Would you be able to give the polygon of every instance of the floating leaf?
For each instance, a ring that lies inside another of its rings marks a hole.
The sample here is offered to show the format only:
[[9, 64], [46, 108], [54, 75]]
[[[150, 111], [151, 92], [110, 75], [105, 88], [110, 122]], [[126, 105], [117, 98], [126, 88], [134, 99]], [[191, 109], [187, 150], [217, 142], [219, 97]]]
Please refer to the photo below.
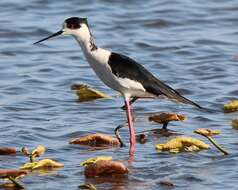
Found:
[[149, 121], [153, 121], [161, 124], [167, 123], [171, 121], [184, 121], [186, 118], [186, 116], [177, 114], [176, 113], [172, 113], [162, 112], [163, 113], [156, 114], [149, 117]]
[[52, 168], [63, 167], [64, 165], [55, 161], [54, 161], [50, 159], [44, 159], [42, 160], [41, 160], [37, 162], [28, 163], [24, 164], [21, 168], [20, 166], [20, 169], [31, 170], [39, 169], [48, 168]]
[[195, 146], [197, 145], [192, 145], [190, 146], [184, 148], [186, 149], [183, 149], [187, 152], [191, 152], [198, 151], [200, 150], [199, 147]]
[[109, 146], [107, 145], [114, 146], [119, 146], [120, 144], [119, 140], [118, 139], [105, 134], [95, 133], [97, 134], [92, 134], [82, 137], [77, 138], [70, 141], [69, 143], [72, 144], [77, 144], [93, 146]]
[[36, 165], [31, 169], [35, 170], [34, 169], [51, 168], [54, 168], [63, 167], [64, 165], [58, 162], [54, 161], [50, 159], [44, 159], [39, 161], [38, 161]]
[[15, 179], [21, 177], [25, 176], [26, 174], [27, 176], [27, 172], [22, 170], [10, 169], [0, 169], [0, 178], [7, 178], [11, 177]]
[[192, 151], [190, 150], [195, 149], [195, 147], [192, 147], [190, 146], [195, 146], [200, 150], [201, 149], [208, 149], [209, 147], [210, 146], [206, 144], [200, 140], [191, 137], [187, 137], [181, 136], [183, 137], [177, 137], [170, 140], [167, 143], [163, 144], [158, 144], [156, 145], [156, 149], [160, 151], [164, 151], [177, 152], [175, 153], [182, 151]]
[[25, 163], [24, 165], [20, 167], [20, 169], [25, 170], [30, 170], [34, 168], [37, 164], [37, 162], [28, 162], [30, 163]]
[[21, 151], [23, 154], [24, 155], [28, 157], [29, 155], [30, 157], [30, 153], [27, 147], [23, 147], [21, 150]]
[[111, 97], [107, 95], [92, 88], [86, 85], [80, 84], [76, 84], [72, 85], [71, 89], [75, 91], [78, 97], [79, 101], [83, 102], [84, 101], [89, 101], [101, 98], [109, 98]]
[[219, 132], [221, 131], [217, 130], [206, 129], [201, 128], [194, 131], [194, 133], [196, 133], [205, 137], [220, 151], [224, 154], [226, 155], [230, 154], [220, 146], [211, 136], [212, 136], [216, 135], [221, 133]]
[[0, 189], [15, 189], [16, 187], [14, 183], [3, 183], [5, 184], [0, 184]]
[[173, 183], [173, 182], [165, 180], [163, 180], [158, 183], [162, 186], [166, 186], [171, 187], [175, 186]]
[[92, 164], [86, 166], [85, 169], [84, 173], [86, 177], [94, 177], [102, 175], [106, 175], [121, 174], [127, 174], [129, 171], [127, 167], [125, 167], [123, 163], [115, 161], [107, 160], [100, 160]]
[[87, 166], [96, 162], [100, 160], [106, 160], [107, 161], [112, 160], [112, 157], [110, 156], [100, 156], [96, 157], [90, 158], [81, 163], [80, 166]]
[[219, 130], [214, 130], [206, 128], [199, 128], [194, 131], [194, 132], [202, 135], [209, 136], [214, 136], [219, 134], [222, 132]]
[[26, 188], [14, 179], [13, 178], [9, 178], [10, 181], [12, 181], [12, 183], [8, 183], [0, 184], [0, 189], [3, 189], [1, 188], [6, 189], [15, 189], [13, 190], [20, 189], [24, 189]]
[[234, 129], [238, 129], [238, 119], [236, 119], [232, 121], [232, 126]]
[[226, 113], [237, 111], [238, 111], [238, 100], [234, 100], [234, 101], [229, 102], [223, 106], [223, 111]]
[[46, 148], [44, 146], [40, 145], [39, 144], [36, 148], [36, 149], [33, 150], [31, 154], [33, 158], [34, 157], [38, 157], [44, 154], [46, 150]]
[[92, 184], [86, 184], [78, 186], [78, 188], [83, 189], [93, 190], [97, 190], [97, 188]]
[[0, 147], [0, 155], [7, 155], [16, 154], [16, 148], [8, 147]]
[[145, 144], [147, 140], [147, 136], [143, 133], [141, 134], [140, 134], [136, 136], [136, 140], [140, 142], [141, 144]]

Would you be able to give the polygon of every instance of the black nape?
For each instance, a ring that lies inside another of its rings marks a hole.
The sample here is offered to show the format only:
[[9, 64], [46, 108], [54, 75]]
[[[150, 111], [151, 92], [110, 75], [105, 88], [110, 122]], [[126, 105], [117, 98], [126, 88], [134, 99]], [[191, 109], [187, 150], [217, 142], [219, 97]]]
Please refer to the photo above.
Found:
[[77, 29], [80, 28], [82, 23], [86, 24], [87, 26], [87, 19], [85, 18], [73, 17], [71, 17], [65, 20], [65, 21], [67, 28], [73, 29]]

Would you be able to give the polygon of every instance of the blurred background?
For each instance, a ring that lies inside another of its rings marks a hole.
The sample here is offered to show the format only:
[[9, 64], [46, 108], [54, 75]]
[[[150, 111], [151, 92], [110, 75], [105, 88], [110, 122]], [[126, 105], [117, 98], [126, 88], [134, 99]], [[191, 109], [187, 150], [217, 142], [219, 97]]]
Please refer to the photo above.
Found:
[[[0, 5], [0, 130], [0, 145], [20, 148], [24, 146], [31, 148], [39, 144], [45, 145], [48, 149], [46, 156], [64, 163], [65, 167], [48, 175], [34, 175], [26, 177], [22, 180], [28, 189], [77, 189], [78, 185], [88, 182], [84, 177], [79, 163], [89, 157], [100, 155], [112, 155], [114, 159], [126, 162], [128, 154], [128, 148], [91, 151], [84, 147], [68, 145], [68, 141], [72, 138], [85, 134], [97, 132], [113, 134], [113, 130], [116, 126], [125, 122], [125, 113], [120, 108], [124, 102], [119, 98], [80, 103], [76, 102], [77, 96], [69, 89], [73, 83], [85, 83], [112, 96], [117, 94], [105, 86], [95, 75], [83, 56], [80, 48], [72, 37], [67, 36], [56, 38], [39, 45], [31, 45], [36, 41], [60, 29], [64, 20], [69, 17], [74, 16], [87, 18], [97, 45], [106, 49], [127, 55], [138, 61], [163, 81], [179, 91], [187, 97], [205, 107], [216, 110], [220, 110], [223, 104], [232, 99], [237, 99], [238, 93], [238, 40], [238, 2], [234, 0], [209, 1], [169, 0], [72, 0], [68, 1], [60, 0], [1, 0]], [[237, 113], [225, 114], [219, 111], [213, 113], [202, 112], [188, 105], [176, 104], [172, 102], [157, 100], [139, 100], [134, 106], [136, 132], [161, 127], [148, 121], [148, 116], [153, 113], [161, 111], [172, 111], [184, 114], [188, 117], [188, 122], [171, 124], [170, 128], [182, 134], [191, 135], [193, 130], [199, 127], [207, 127], [222, 130], [222, 134], [216, 139], [233, 154], [225, 157], [214, 149], [197, 153], [172, 155], [168, 154], [158, 154], [153, 145], [166, 139], [159, 139], [152, 135], [146, 144], [137, 144], [135, 161], [130, 167], [130, 173], [128, 178], [116, 179], [102, 179], [89, 181], [101, 189], [153, 189], [164, 188], [159, 185], [160, 180], [167, 179], [171, 180], [176, 184], [175, 189], [237, 189], [237, 154], [237, 132], [231, 128], [231, 120], [238, 117]], [[0, 168], [16, 168], [25, 162], [26, 158], [19, 156], [14, 157], [0, 157]], [[128, 129], [122, 129], [122, 137], [128, 142]]]

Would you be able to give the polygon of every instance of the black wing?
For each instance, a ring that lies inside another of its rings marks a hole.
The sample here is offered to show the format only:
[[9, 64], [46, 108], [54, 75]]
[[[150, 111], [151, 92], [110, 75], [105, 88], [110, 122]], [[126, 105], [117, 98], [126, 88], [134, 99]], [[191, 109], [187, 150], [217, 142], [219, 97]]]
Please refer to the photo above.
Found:
[[114, 75], [121, 78], [127, 78], [140, 82], [146, 90], [148, 92], [153, 94], [157, 96], [162, 95], [164, 95], [169, 98], [172, 99], [176, 100], [180, 102], [193, 105], [199, 108], [203, 108], [202, 107], [188, 99], [184, 97], [178, 92], [159, 80], [141, 65], [132, 59], [126, 56], [112, 52], [109, 58], [109, 64]]

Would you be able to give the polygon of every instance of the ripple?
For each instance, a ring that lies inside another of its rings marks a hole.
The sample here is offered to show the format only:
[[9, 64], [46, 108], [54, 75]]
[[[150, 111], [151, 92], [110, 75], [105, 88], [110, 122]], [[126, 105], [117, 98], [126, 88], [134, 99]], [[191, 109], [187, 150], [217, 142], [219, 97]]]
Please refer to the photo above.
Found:
[[[226, 114], [221, 112], [222, 105], [229, 100], [236, 99], [238, 94], [237, 87], [238, 79], [237, 72], [237, 16], [236, 12], [238, 8], [236, 0], [226, 1], [205, 1], [197, 2], [193, 1], [151, 0], [146, 2], [141, 0], [131, 1], [122, 0], [118, 1], [106, 0], [79, 1], [75, 0], [68, 2], [61, 0], [56, 1], [42, 0], [29, 1], [23, 0], [19, 3], [11, 1], [2, 0], [0, 4], [1, 8], [0, 55], [0, 121], [1, 131], [0, 136], [1, 146], [15, 146], [19, 149], [24, 146], [32, 148], [40, 144], [46, 146], [47, 150], [45, 156], [64, 163], [66, 167], [47, 175], [32, 175], [22, 179], [28, 189], [77, 189], [78, 185], [88, 182], [95, 184], [100, 189], [161, 189], [160, 180], [171, 179], [175, 184], [175, 189], [236, 189], [237, 177], [236, 165], [237, 161], [237, 132], [232, 129], [230, 125], [231, 120], [236, 117], [238, 113]], [[162, 111], [172, 111], [181, 112], [189, 118], [187, 122], [171, 125], [176, 132], [188, 135], [194, 135], [193, 130], [198, 127], [205, 127], [219, 129], [223, 132], [216, 139], [219, 143], [230, 151], [231, 155], [225, 157], [212, 147], [208, 150], [189, 154], [173, 154], [156, 152], [154, 145], [168, 140], [168, 139], [149, 134], [147, 144], [136, 144], [135, 162], [131, 165], [127, 164], [129, 140], [128, 128], [122, 129], [120, 133], [128, 147], [123, 148], [104, 150], [92, 150], [83, 146], [74, 146], [67, 144], [70, 139], [86, 134], [99, 132], [113, 135], [113, 129], [126, 121], [125, 112], [119, 108], [122, 104], [122, 98], [78, 103], [76, 96], [69, 88], [73, 83], [84, 83], [111, 95], [117, 94], [102, 84], [94, 74], [76, 43], [69, 37], [56, 38], [35, 46], [32, 43], [60, 29], [64, 19], [73, 16], [87, 17], [92, 32], [98, 45], [117, 52], [121, 52], [139, 61], [155, 75], [187, 97], [196, 102], [215, 111], [211, 112], [204, 112], [188, 105], [172, 103], [164, 100], [139, 100], [134, 104], [135, 126], [136, 132], [161, 127], [146, 120], [150, 114]], [[119, 179], [110, 177], [93, 179], [84, 179], [83, 170], [79, 165], [85, 159], [100, 155], [108, 155], [128, 165], [130, 172], [126, 178]], [[26, 161], [25, 157], [18, 155], [14, 157], [0, 157], [0, 163], [3, 168], [18, 167]]]

